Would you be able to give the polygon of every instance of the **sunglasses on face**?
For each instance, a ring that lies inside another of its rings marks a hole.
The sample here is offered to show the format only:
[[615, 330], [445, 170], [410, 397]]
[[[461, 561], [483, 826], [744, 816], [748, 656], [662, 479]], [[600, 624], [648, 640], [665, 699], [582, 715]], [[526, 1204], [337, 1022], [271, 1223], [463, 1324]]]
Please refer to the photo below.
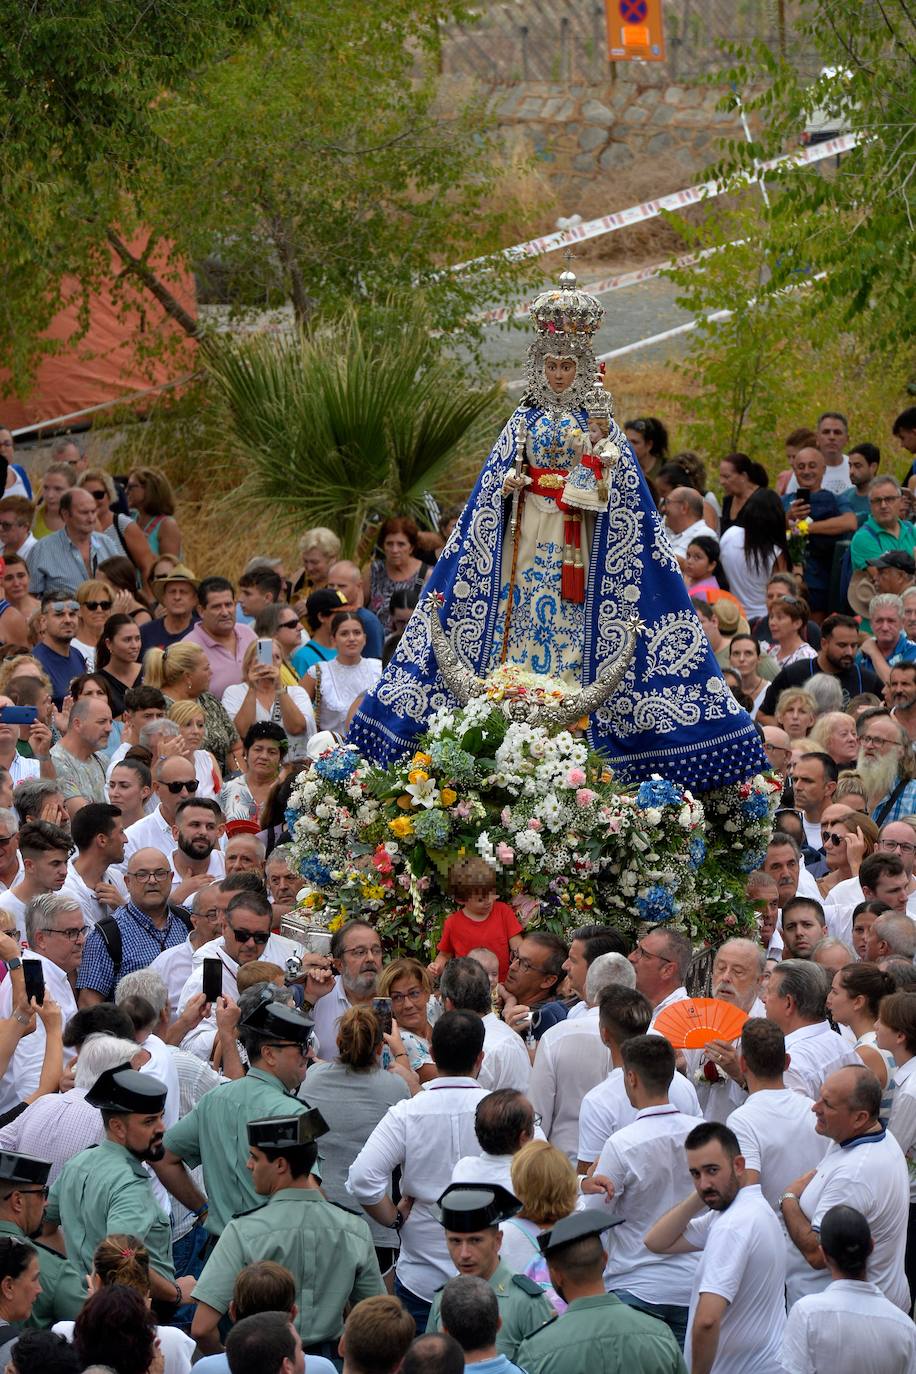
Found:
[[88, 600], [83, 603], [84, 608], [94, 611], [102, 610], [106, 612], [112, 610], [113, 602], [110, 600]]
[[171, 794], [176, 795], [182, 791], [187, 791], [193, 794], [197, 791], [199, 784], [198, 779], [160, 783], [160, 786], [164, 786]]
[[299, 620], [295, 619], [278, 623], [277, 628], [280, 629], [300, 629]]
[[252, 942], [260, 946], [265, 946], [270, 937], [270, 932], [257, 932], [242, 928], [237, 928], [230, 925], [229, 927], [237, 942], [241, 944]]
[[103, 490], [89, 490], [87, 487], [88, 494], [96, 500], [103, 500], [107, 498], [107, 492]]
[[845, 840], [847, 836], [835, 832], [821, 833], [825, 845], [830, 844], [834, 846], [840, 846]]

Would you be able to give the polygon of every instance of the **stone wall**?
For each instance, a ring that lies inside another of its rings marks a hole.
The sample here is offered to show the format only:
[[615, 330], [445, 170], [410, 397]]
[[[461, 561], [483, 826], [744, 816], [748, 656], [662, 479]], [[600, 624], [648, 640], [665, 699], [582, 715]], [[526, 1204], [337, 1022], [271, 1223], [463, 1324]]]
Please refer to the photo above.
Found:
[[647, 195], [666, 193], [691, 183], [717, 155], [717, 138], [741, 136], [740, 121], [735, 113], [716, 111], [721, 92], [696, 86], [656, 84], [651, 74], [634, 70], [616, 81], [590, 87], [528, 82], [492, 91], [491, 103], [500, 129], [535, 153], [540, 169], [560, 194], [581, 192], [628, 172], [651, 185], [654, 170], [663, 170], [664, 185], [656, 185]]

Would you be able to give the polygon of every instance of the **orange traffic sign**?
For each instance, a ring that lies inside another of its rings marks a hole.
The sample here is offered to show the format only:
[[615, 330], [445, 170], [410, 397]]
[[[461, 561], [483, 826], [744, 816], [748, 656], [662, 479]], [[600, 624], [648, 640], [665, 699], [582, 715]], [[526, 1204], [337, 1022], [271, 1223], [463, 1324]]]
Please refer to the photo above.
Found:
[[665, 57], [662, 0], [605, 0], [608, 41], [608, 57], [610, 61], [663, 61]]

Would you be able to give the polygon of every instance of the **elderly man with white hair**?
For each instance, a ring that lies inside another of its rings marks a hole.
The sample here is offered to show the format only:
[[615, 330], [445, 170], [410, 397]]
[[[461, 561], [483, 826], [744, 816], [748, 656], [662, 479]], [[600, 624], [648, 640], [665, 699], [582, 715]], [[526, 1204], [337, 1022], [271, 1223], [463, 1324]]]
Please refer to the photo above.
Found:
[[[739, 1062], [740, 1037], [733, 1041], [713, 1040], [701, 1051], [687, 1051], [686, 1056], [689, 1071], [695, 1082], [704, 1119], [725, 1122], [732, 1111], [746, 1101], [747, 1092]], [[724, 942], [715, 954], [712, 971], [712, 996], [735, 1006], [749, 1015], [761, 1017], [766, 1013], [759, 994], [766, 963], [766, 952], [754, 940], [735, 938]]]
[[[64, 1025], [76, 1013], [77, 1007], [70, 979], [80, 964], [86, 928], [82, 911], [76, 899], [62, 891], [45, 893], [30, 900], [25, 909], [25, 940], [29, 947], [23, 958], [36, 960], [40, 963], [47, 995], [60, 1005]], [[36, 1018], [36, 1029], [20, 1040], [12, 1056], [0, 1090], [0, 1112], [6, 1111], [28, 1099], [38, 1088], [45, 1051], [46, 1035], [41, 1018]], [[7, 977], [0, 986], [0, 1019], [13, 1015], [11, 979]], [[72, 1052], [64, 1050], [65, 1063], [72, 1058]]]
[[610, 1052], [600, 1035], [598, 1002], [605, 989], [615, 984], [634, 989], [636, 980], [635, 969], [626, 956], [611, 952], [599, 956], [589, 965], [584, 988], [588, 1010], [573, 1020], [560, 1022], [546, 1031], [539, 1042], [527, 1094], [542, 1119], [542, 1128], [550, 1143], [565, 1153], [574, 1165], [578, 1156], [579, 1114], [583, 1096], [607, 1078], [611, 1063]]
[[140, 1058], [139, 1048], [134, 1042], [99, 1033], [90, 1035], [81, 1047], [75, 1068], [74, 1087], [69, 1091], [46, 1094], [28, 1105], [22, 1113], [0, 1130], [0, 1150], [29, 1155], [50, 1161], [52, 1166], [48, 1180], [50, 1186], [67, 1161], [83, 1150], [100, 1143], [105, 1135], [100, 1111], [85, 1102], [85, 1095], [104, 1071], [129, 1063], [135, 1068]]

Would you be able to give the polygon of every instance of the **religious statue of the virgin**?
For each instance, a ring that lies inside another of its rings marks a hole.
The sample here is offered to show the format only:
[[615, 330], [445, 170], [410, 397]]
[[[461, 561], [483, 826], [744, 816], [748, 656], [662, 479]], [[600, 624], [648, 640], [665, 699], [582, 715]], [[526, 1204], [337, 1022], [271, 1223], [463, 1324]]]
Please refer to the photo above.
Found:
[[[689, 597], [640, 467], [613, 417], [611, 396], [602, 386], [591, 341], [604, 313], [598, 299], [577, 287], [574, 274], [566, 271], [555, 288], [542, 292], [530, 307], [537, 334], [528, 351], [525, 395], [501, 432], [426, 586], [431, 594], [421, 600], [386, 671], [353, 720], [348, 738], [367, 756], [387, 765], [410, 749], [435, 711], [455, 705], [431, 642], [430, 615], [439, 614], [454, 659], [481, 678], [506, 663], [565, 682], [572, 689], [588, 687], [626, 657], [629, 665], [617, 687], [590, 716], [586, 735], [621, 780], [631, 784], [657, 773], [699, 792], [741, 781], [769, 767], [752, 723], [727, 688]], [[640, 629], [634, 653], [632, 647], [634, 622]]]

